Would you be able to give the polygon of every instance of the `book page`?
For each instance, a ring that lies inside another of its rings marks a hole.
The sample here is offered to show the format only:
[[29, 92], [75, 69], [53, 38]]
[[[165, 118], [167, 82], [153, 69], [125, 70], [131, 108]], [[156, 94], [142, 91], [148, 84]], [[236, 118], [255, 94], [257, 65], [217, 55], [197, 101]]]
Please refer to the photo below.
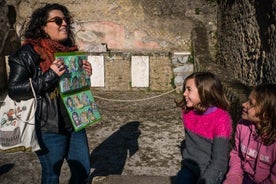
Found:
[[91, 84], [90, 80], [90, 76], [87, 75], [83, 67], [83, 60], [87, 60], [87, 55], [83, 52], [65, 52], [63, 53], [56, 53], [55, 55], [56, 59], [62, 59], [66, 67], [66, 71], [60, 78], [59, 86], [60, 94], [75, 131], [78, 131], [101, 120], [101, 116], [97, 106], [90, 88]]

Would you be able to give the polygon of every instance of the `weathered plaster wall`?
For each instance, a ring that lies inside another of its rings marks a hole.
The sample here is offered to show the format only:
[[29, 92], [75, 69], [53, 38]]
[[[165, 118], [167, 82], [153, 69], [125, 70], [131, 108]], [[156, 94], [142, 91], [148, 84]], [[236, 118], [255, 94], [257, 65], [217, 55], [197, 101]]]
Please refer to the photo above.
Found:
[[[140, 1], [130, 0], [104, 0], [100, 1], [96, 0], [78, 0], [74, 1], [68, 0], [62, 0], [58, 2], [67, 6], [74, 16], [75, 20], [76, 33], [78, 43], [82, 49], [88, 49], [95, 45], [106, 43], [111, 50], [161, 50], [165, 51], [178, 50], [188, 50], [190, 45], [190, 31], [194, 24], [189, 18], [184, 17], [188, 7], [194, 7], [194, 2], [189, 5], [187, 1], [171, 1], [167, 0], [159, 1], [155, 0], [151, 1], [139, 0]], [[6, 3], [15, 5], [18, 13], [17, 26], [17, 30], [19, 30], [26, 19], [31, 13], [35, 9], [46, 3], [52, 3], [57, 1], [46, 0], [48, 1], [34, 1], [36, 0], [26, 1], [22, 0], [15, 4], [15, 1], [9, 0]]]

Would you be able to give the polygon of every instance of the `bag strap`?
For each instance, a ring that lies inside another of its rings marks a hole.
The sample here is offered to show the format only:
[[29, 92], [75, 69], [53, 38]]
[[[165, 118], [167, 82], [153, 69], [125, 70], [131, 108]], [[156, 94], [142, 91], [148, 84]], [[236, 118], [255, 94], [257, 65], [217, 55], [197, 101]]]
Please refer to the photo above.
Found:
[[20, 118], [17, 114], [17, 108], [16, 101], [14, 101], [15, 109], [14, 107], [15, 115], [16, 119], [23, 122], [27, 124], [35, 125], [35, 123], [30, 123], [29, 121], [34, 118], [36, 112], [37, 106], [37, 99], [35, 91], [33, 87], [32, 80], [30, 77], [29, 80], [30, 84], [34, 99], [33, 106], [34, 106], [34, 110], [32, 111], [33, 113], [29, 119], [28, 120], [24, 120]]

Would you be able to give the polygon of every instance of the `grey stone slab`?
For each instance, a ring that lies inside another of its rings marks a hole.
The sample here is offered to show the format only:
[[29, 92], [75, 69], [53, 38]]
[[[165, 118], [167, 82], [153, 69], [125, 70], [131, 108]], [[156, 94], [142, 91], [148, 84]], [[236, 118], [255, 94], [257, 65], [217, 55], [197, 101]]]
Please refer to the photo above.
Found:
[[165, 176], [152, 176], [126, 175], [111, 175], [109, 176], [97, 178], [99, 179], [91, 184], [172, 184], [173, 181], [173, 177]]

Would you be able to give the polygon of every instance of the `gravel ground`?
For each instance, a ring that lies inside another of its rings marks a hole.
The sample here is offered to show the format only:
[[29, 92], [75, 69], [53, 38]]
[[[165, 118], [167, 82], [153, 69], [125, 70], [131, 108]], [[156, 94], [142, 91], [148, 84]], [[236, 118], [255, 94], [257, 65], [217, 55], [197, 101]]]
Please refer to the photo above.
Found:
[[[179, 120], [179, 115], [180, 109], [175, 108], [174, 99], [180, 99], [182, 95], [172, 92], [167, 94], [155, 92], [108, 92], [95, 90], [93, 93], [99, 108], [102, 115], [102, 121], [95, 124], [87, 128], [91, 158], [92, 169], [94, 172], [95, 176], [120, 175], [137, 175], [160, 176], [174, 176], [180, 168], [180, 162], [181, 158], [179, 146], [184, 137], [182, 124]], [[34, 153], [17, 153], [15, 154], [1, 154], [0, 159], [0, 181], [4, 184], [40, 184], [41, 170], [39, 162]], [[70, 172], [66, 162], [64, 162], [60, 179], [60, 183], [65, 184], [69, 182]], [[2, 91], [2, 100], [4, 95]], [[97, 176], [93, 182], [97, 179]]]

